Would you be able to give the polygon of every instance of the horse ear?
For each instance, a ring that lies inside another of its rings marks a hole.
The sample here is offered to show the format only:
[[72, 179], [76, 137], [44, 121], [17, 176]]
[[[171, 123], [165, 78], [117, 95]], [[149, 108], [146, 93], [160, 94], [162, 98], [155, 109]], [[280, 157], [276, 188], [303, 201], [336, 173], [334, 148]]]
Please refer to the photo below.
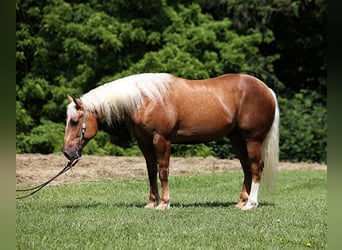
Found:
[[72, 102], [74, 102], [76, 105], [76, 109], [81, 109], [83, 108], [83, 104], [81, 100], [78, 98], [76, 98], [72, 96], [68, 95], [68, 99]]
[[72, 102], [73, 102], [74, 97], [73, 97], [69, 95], [67, 95], [69, 101]]

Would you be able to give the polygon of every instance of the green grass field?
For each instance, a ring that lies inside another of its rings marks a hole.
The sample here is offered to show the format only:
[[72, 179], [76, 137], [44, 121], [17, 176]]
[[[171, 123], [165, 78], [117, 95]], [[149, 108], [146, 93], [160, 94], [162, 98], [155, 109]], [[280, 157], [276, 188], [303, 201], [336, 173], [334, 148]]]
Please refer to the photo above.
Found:
[[318, 170], [292, 170], [278, 172], [277, 188], [271, 195], [261, 187], [259, 195], [259, 208], [249, 211], [241, 211], [234, 206], [238, 198], [241, 186], [242, 172], [222, 173], [218, 174], [170, 177], [171, 201], [171, 209], [166, 211], [143, 209], [148, 193], [148, 178], [115, 182], [93, 182], [47, 187], [32, 197], [17, 201], [16, 220], [16, 249], [183, 249], [323, 249], [327, 249], [327, 182], [326, 171]]

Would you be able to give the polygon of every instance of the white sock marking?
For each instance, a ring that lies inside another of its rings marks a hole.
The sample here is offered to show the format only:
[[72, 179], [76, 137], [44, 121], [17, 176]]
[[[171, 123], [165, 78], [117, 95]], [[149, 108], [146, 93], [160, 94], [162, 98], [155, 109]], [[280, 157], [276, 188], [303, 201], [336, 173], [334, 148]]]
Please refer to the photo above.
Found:
[[248, 200], [251, 203], [256, 203], [257, 205], [258, 201], [258, 197], [259, 183], [255, 183], [253, 182], [252, 181], [250, 194]]

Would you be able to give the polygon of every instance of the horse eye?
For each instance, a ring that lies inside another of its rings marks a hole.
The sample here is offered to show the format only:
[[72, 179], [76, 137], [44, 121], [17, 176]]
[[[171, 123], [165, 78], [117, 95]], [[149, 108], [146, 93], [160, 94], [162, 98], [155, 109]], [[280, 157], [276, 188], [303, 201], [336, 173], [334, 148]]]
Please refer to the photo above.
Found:
[[70, 120], [71, 127], [72, 126], [77, 126], [79, 122], [78, 120]]

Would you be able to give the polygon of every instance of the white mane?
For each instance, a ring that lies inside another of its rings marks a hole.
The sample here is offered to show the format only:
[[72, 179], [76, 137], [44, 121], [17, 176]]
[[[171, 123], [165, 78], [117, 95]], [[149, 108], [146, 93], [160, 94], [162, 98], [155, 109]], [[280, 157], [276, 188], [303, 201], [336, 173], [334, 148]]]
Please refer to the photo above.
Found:
[[[85, 94], [80, 98], [85, 108], [86, 109], [92, 112], [96, 112], [101, 118], [105, 118], [109, 121], [114, 120], [120, 120], [125, 112], [129, 113], [142, 103], [144, 95], [153, 101], [162, 101], [162, 99], [167, 93], [167, 85], [172, 82], [173, 77], [171, 74], [163, 73], [145, 73], [122, 78], [102, 85], [92, 90]], [[76, 112], [75, 103], [71, 103], [68, 107], [67, 114], [69, 118]]]

